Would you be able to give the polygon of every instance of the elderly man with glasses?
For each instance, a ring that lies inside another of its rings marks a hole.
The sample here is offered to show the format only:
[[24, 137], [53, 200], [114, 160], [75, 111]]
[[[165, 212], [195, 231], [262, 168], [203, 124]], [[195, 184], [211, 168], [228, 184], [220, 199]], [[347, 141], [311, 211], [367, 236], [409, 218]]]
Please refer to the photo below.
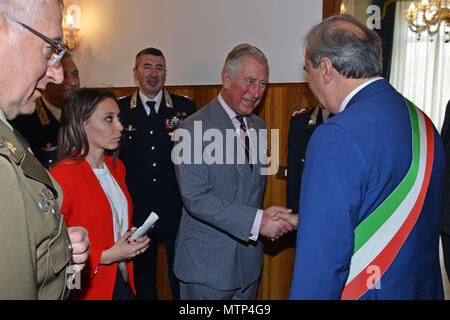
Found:
[[44, 91], [42, 91], [42, 97], [36, 100], [36, 111], [29, 115], [22, 115], [10, 122], [14, 128], [22, 134], [29, 144], [32, 151], [35, 156], [42, 164], [48, 170], [54, 166], [56, 162], [58, 143], [58, 135], [60, 127], [62, 111], [70, 95], [80, 89], [80, 82], [79, 71], [70, 53], [66, 53], [60, 60], [65, 78], [61, 84], [49, 83]]
[[62, 0], [12, 0], [0, 2], [0, 102], [0, 263], [2, 270], [0, 277], [0, 299], [62, 299], [66, 297], [69, 289], [77, 284], [77, 272], [83, 268], [87, 260], [89, 244], [86, 230], [80, 227], [67, 228], [60, 212], [62, 197], [61, 189], [30, 151], [26, 141], [18, 135], [8, 121], [21, 114], [31, 114], [35, 108], [35, 102], [48, 83], [61, 83], [63, 76], [60, 60], [67, 49], [61, 43]]

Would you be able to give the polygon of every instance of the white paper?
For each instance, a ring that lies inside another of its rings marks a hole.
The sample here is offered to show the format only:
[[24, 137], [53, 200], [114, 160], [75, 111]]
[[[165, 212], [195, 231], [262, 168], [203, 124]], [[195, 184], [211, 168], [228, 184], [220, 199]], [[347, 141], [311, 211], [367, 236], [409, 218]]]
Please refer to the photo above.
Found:
[[147, 231], [153, 227], [155, 223], [159, 218], [159, 217], [155, 212], [154, 214], [153, 210], [146, 220], [143, 225], [139, 228], [137, 230], [129, 239], [129, 240], [133, 240], [140, 237], [144, 236], [147, 232]]

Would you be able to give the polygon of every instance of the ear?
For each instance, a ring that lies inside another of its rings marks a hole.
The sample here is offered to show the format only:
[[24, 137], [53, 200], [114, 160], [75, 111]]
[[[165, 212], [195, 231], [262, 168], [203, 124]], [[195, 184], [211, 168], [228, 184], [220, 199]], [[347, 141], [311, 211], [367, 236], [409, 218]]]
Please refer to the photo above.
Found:
[[322, 78], [325, 84], [328, 84], [333, 78], [335, 70], [330, 59], [326, 57], [323, 57], [321, 60], [319, 65], [320, 75]]
[[133, 68], [133, 74], [134, 82], [136, 86], [141, 87], [141, 85], [138, 78], [138, 70], [135, 68]]
[[221, 73], [222, 83], [222, 85], [225, 90], [228, 90], [230, 88], [232, 81], [228, 74], [228, 73], [224, 68]]

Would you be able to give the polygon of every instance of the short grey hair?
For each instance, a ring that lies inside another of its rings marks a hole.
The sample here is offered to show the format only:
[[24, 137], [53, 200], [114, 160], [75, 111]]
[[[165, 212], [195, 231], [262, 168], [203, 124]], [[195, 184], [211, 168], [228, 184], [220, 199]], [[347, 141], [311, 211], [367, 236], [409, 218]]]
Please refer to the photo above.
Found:
[[[306, 37], [306, 42], [307, 46], [306, 57], [311, 61], [314, 68], [317, 68], [322, 58], [326, 57], [330, 59], [335, 69], [344, 77], [358, 79], [382, 75], [382, 49], [380, 37], [372, 30], [352, 16], [347, 14], [343, 14], [330, 17], [312, 28]], [[361, 30], [361, 33], [342, 27], [341, 22], [347, 22], [352, 24]]]
[[241, 61], [243, 57], [252, 57], [256, 59], [267, 66], [267, 71], [269, 72], [268, 60], [265, 55], [261, 50], [256, 47], [246, 43], [242, 43], [234, 47], [231, 52], [227, 55], [223, 69], [227, 72], [228, 76], [233, 80], [237, 74], [240, 70], [241, 66]]
[[39, 17], [39, 13], [44, 3], [48, 3], [50, 1], [56, 1], [60, 5], [61, 11], [64, 7], [64, 3], [63, 0], [0, 0], [0, 11], [14, 18], [23, 23], [28, 24], [34, 23]]

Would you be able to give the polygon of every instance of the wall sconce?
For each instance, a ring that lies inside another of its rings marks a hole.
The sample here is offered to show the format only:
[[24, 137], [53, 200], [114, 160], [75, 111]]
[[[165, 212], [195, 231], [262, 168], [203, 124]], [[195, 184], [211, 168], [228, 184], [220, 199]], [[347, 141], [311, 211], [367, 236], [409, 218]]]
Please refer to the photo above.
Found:
[[347, 9], [345, 5], [345, 1], [343, 0], [342, 0], [340, 6], [340, 14], [345, 14], [347, 11]]
[[70, 51], [76, 50], [79, 46], [80, 42], [81, 16], [81, 10], [79, 6], [75, 5], [70, 5], [67, 9], [64, 18], [63, 26], [64, 38], [64, 43]]

